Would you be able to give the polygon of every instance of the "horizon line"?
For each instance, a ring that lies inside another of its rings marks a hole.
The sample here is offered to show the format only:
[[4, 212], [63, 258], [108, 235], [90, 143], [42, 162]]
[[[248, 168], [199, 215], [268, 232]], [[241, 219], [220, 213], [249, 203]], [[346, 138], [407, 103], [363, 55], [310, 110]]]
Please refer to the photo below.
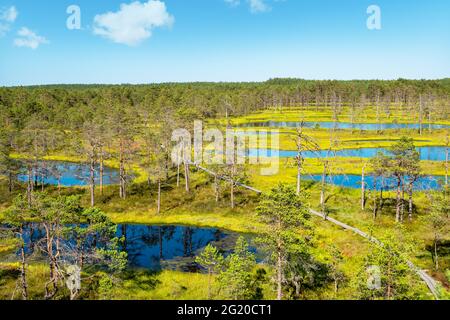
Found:
[[330, 78], [326, 79], [313, 79], [289, 77], [276, 77], [265, 80], [256, 81], [205, 81], [201, 80], [195, 81], [170, 81], [134, 83], [129, 82], [119, 83], [98, 83], [94, 82], [76, 83], [56, 83], [32, 84], [0, 85], [0, 88], [9, 88], [32, 87], [66, 86], [134, 86], [157, 85], [189, 84], [263, 84], [271, 81], [280, 80], [298, 81], [321, 82], [325, 81], [332, 82], [342, 82], [375, 81], [393, 82], [397, 81], [444, 81], [450, 79], [450, 75], [449, 77], [437, 78], [405, 78], [403, 77], [379, 79], [381, 78], [366, 78], [344, 79], [334, 79]]

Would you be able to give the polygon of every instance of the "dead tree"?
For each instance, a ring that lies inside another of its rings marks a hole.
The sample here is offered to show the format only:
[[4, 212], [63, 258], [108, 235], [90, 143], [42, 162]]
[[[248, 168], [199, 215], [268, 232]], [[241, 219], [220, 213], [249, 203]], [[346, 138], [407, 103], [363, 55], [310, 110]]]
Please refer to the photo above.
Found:
[[364, 212], [365, 209], [366, 203], [366, 198], [365, 189], [366, 185], [365, 180], [365, 171], [367, 164], [366, 162], [363, 166], [362, 170], [361, 181], [361, 208]]
[[315, 152], [319, 150], [319, 145], [309, 136], [304, 133], [304, 129], [305, 123], [302, 121], [300, 125], [296, 130], [294, 139], [297, 147], [297, 157], [296, 155], [295, 160], [297, 167], [297, 187], [296, 191], [297, 195], [300, 195], [301, 189], [301, 180], [303, 168], [304, 158], [303, 152]]

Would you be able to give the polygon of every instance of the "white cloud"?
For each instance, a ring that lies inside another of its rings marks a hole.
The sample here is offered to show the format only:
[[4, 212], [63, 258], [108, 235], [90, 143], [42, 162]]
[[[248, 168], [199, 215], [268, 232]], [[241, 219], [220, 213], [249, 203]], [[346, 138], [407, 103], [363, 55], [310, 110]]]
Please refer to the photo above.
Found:
[[0, 37], [5, 35], [10, 29], [11, 24], [17, 19], [18, 13], [17, 9], [13, 6], [10, 7], [6, 9], [1, 9], [0, 7]]
[[120, 4], [120, 11], [96, 15], [94, 18], [94, 34], [102, 36], [115, 42], [132, 46], [137, 45], [146, 39], [152, 37], [152, 30], [157, 27], [171, 26], [174, 21], [174, 17], [168, 13], [164, 2], [157, 0], [150, 0], [147, 2], [141, 3], [137, 1], [127, 4]]
[[266, 12], [270, 10], [270, 7], [266, 4], [264, 0], [248, 0], [250, 6], [250, 10], [253, 14], [254, 13]]
[[5, 10], [1, 10], [0, 13], [0, 20], [6, 21], [11, 23], [15, 21], [18, 15], [18, 13], [17, 9], [13, 6], [11, 6], [11, 7]]
[[18, 47], [27, 47], [33, 49], [37, 49], [41, 44], [45, 44], [49, 41], [44, 37], [38, 35], [34, 32], [26, 27], [22, 27], [17, 33], [19, 37], [14, 40], [14, 45]]
[[[260, 13], [270, 11], [270, 7], [266, 2], [266, 0], [246, 0], [246, 1], [249, 6], [250, 12], [253, 13]], [[226, 3], [233, 7], [239, 6], [242, 2], [239, 0], [224, 0]], [[274, 0], [277, 2], [280, 0]]]
[[239, 5], [240, 4], [240, 0], [226, 0], [224, 1], [230, 5], [230, 6], [234, 7]]

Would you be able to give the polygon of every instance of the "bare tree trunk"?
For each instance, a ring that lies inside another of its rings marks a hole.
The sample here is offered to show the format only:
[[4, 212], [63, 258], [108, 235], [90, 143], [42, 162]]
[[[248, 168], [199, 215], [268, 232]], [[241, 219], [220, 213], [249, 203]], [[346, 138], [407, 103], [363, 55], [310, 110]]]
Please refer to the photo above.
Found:
[[235, 208], [234, 193], [234, 181], [232, 181], [231, 184], [230, 194], [231, 208], [233, 209]]
[[387, 300], [391, 300], [392, 291], [391, 278], [391, 263], [389, 259], [388, 263], [387, 278]]
[[419, 100], [419, 134], [422, 135], [423, 131], [423, 99], [422, 95], [420, 95]]
[[38, 167], [37, 163], [34, 164], [33, 173], [33, 177], [34, 183], [32, 185], [32, 191], [34, 191], [35, 186], [37, 189], [38, 183], [38, 174], [37, 176]]
[[319, 96], [318, 92], [316, 92], [316, 96], [315, 101], [316, 112], [320, 111], [319, 110]]
[[448, 177], [449, 175], [449, 137], [447, 134], [446, 141], [446, 150], [445, 167], [445, 185], [447, 188], [449, 181]]
[[397, 188], [396, 205], [396, 222], [400, 222], [401, 206], [401, 182], [400, 178], [397, 178]]
[[100, 194], [103, 195], [103, 183], [104, 165], [103, 152], [103, 148], [100, 148], [100, 155], [99, 172], [99, 180]]
[[165, 258], [163, 256], [163, 234], [161, 226], [159, 227], [158, 228], [158, 234], [159, 250], [159, 258], [161, 259]]
[[189, 173], [190, 175], [189, 169], [189, 165], [185, 160], [184, 164], [185, 174], [185, 189], [188, 194], [190, 191], [190, 178]]
[[31, 206], [32, 198], [33, 183], [32, 180], [32, 169], [31, 165], [28, 165], [28, 176], [27, 193], [28, 205]]
[[428, 104], [428, 115], [429, 129], [429, 133], [433, 132], [432, 131], [432, 114], [433, 98], [431, 102], [431, 103]]
[[79, 242], [78, 245], [79, 257], [78, 262], [81, 269], [83, 268], [84, 264], [84, 260], [83, 245], [81, 241], [77, 241]]
[[282, 260], [281, 247], [280, 243], [278, 243], [277, 258], [277, 300], [282, 300]]
[[439, 238], [435, 237], [434, 244], [434, 248], [435, 262], [435, 266], [437, 272], [439, 270], [438, 253], [437, 249], [438, 239]]
[[375, 222], [377, 215], [377, 209], [378, 211], [377, 204], [377, 189], [376, 191], [377, 182], [376, 177], [374, 177], [373, 188], [373, 219]]
[[180, 158], [180, 154], [182, 150], [181, 145], [177, 154], [177, 187], [181, 186], [180, 185], [180, 174], [181, 168], [180, 170], [181, 163]]
[[365, 196], [365, 166], [367, 165], [364, 165], [362, 169], [361, 184], [361, 208], [364, 212], [365, 208], [365, 203], [366, 205]]
[[120, 188], [120, 197], [124, 199], [125, 199], [126, 195], [125, 190], [125, 176], [124, 159], [123, 142], [120, 142], [120, 151], [119, 160], [120, 166], [119, 170]]
[[49, 261], [49, 281], [45, 285], [45, 299], [47, 300], [52, 298], [56, 294], [57, 286], [56, 284], [57, 280], [57, 275], [56, 264], [53, 245], [53, 237], [50, 233], [50, 228], [48, 225], [44, 225], [46, 232], [46, 239], [47, 253]]
[[297, 187], [296, 194], [299, 195], [300, 195], [301, 191], [301, 165], [299, 162], [297, 169]]
[[325, 216], [325, 194], [326, 180], [326, 176], [327, 166], [326, 161], [324, 164], [322, 176], [321, 187], [320, 199], [320, 203], [322, 210], [322, 211]]
[[208, 300], [212, 299], [211, 298], [211, 275], [212, 271], [211, 273], [211, 268], [208, 268]]
[[353, 125], [355, 121], [355, 107], [353, 102], [352, 101], [351, 110], [351, 119], [352, 129], [354, 128]]
[[41, 170], [41, 190], [43, 193], [44, 189], [44, 183], [45, 185], [44, 181], [45, 177], [44, 172], [44, 167], [42, 167]]
[[380, 193], [380, 202], [379, 206], [381, 210], [382, 209], [384, 204], [384, 197], [383, 193], [385, 184], [385, 181], [383, 176], [381, 176], [381, 180]]
[[123, 166], [121, 158], [119, 161], [119, 194], [120, 198], [123, 198]]
[[164, 159], [164, 164], [165, 176], [166, 180], [169, 180], [170, 177], [169, 176], [170, 158], [169, 160], [170, 156], [167, 154], [165, 154]]
[[[302, 162], [302, 158], [301, 151], [302, 153], [301, 147], [301, 143], [302, 142], [298, 141], [298, 146], [297, 165], [297, 187], [296, 194], [299, 195], [300, 195], [301, 189], [301, 180]], [[300, 141], [300, 138], [299, 139]]]
[[94, 207], [95, 205], [95, 161], [93, 156], [91, 156], [90, 163], [90, 193], [91, 207]]
[[405, 203], [405, 187], [404, 182], [402, 182], [402, 186], [401, 199], [401, 207], [400, 220], [403, 224], [404, 219]]
[[24, 300], [28, 300], [28, 288], [26, 274], [26, 265], [25, 246], [23, 236], [23, 226], [20, 227], [21, 245], [21, 271], [20, 269], [21, 275], [22, 296], [23, 301]]
[[235, 181], [236, 167], [234, 163], [233, 163], [230, 169], [231, 169], [231, 173], [230, 177], [231, 183], [230, 190], [230, 194], [231, 208], [234, 209], [235, 207], [235, 197], [234, 193], [235, 185]]
[[219, 202], [219, 183], [218, 178], [216, 173], [214, 176], [215, 195], [215, 199], [216, 203]]
[[408, 192], [409, 200], [408, 217], [409, 221], [412, 221], [413, 211], [413, 181], [411, 181], [409, 185]]
[[13, 171], [9, 170], [8, 175], [8, 187], [9, 193], [12, 193], [13, 187], [13, 177], [12, 172]]
[[380, 114], [380, 96], [378, 92], [377, 91], [376, 102], [376, 115], [378, 127], [377, 130], [379, 132], [381, 131]]
[[338, 291], [339, 287], [339, 283], [338, 280], [337, 275], [334, 275], [334, 298], [337, 299]]
[[158, 178], [158, 188], [157, 205], [157, 214], [159, 215], [161, 211], [161, 180], [162, 179]]
[[180, 187], [180, 163], [178, 163], [177, 166], [177, 187]]

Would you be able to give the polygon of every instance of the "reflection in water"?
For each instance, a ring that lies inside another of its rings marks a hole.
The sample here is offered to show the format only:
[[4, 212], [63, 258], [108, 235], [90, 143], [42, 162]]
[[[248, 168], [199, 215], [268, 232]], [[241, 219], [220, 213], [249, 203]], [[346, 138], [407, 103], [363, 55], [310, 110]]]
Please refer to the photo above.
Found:
[[188, 271], [196, 270], [197, 266], [194, 262], [194, 258], [204, 247], [210, 243], [217, 245], [223, 252], [229, 252], [232, 248], [237, 235], [232, 233], [221, 231], [217, 229], [184, 227], [180, 226], [158, 226], [136, 225], [128, 225], [124, 228], [118, 228], [118, 236], [124, 236], [125, 239], [123, 248], [128, 254], [128, 258], [130, 267], [144, 268], [152, 270], [173, 269]]
[[[165, 269], [188, 271], [198, 271], [198, 267], [194, 261], [195, 256], [199, 254], [205, 246], [211, 243], [217, 247], [225, 254], [231, 252], [239, 235], [235, 233], [222, 231], [218, 229], [210, 228], [198, 228], [178, 226], [159, 226], [137, 225], [118, 225], [116, 234], [123, 239], [120, 249], [128, 253], [128, 264], [130, 268], [142, 268], [155, 271]], [[44, 239], [45, 235], [44, 229], [38, 224], [29, 224], [24, 237], [27, 253], [38, 252], [31, 246]], [[61, 245], [75, 244], [74, 240], [69, 238], [68, 240], [64, 241]], [[251, 248], [252, 252], [256, 252], [255, 248]]]
[[[358, 149], [347, 149], [334, 151], [328, 155], [328, 150], [310, 151], [303, 151], [302, 154], [304, 158], [324, 158], [328, 156], [344, 157], [348, 157], [371, 158], [376, 156], [378, 152], [388, 153], [387, 148], [362, 148]], [[419, 151], [421, 160], [438, 161], [445, 161], [446, 157], [446, 147], [440, 147], [418, 147], [417, 150]], [[274, 157], [278, 156], [281, 158], [293, 158], [297, 156], [297, 151], [291, 150], [272, 151], [271, 149], [248, 149], [248, 156], [253, 157]]]
[[[343, 187], [354, 188], [361, 188], [361, 175], [334, 175], [327, 177], [327, 183]], [[414, 183], [413, 188], [416, 191], [436, 190], [441, 188], [443, 177], [426, 176], [420, 178]], [[392, 190], [396, 188], [396, 180], [392, 178], [387, 178], [375, 177], [368, 175], [370, 176], [365, 176], [365, 182], [368, 187], [372, 189], [375, 184], [377, 190], [383, 189], [384, 190]], [[322, 180], [322, 175], [311, 175], [302, 177], [306, 180], [313, 180], [319, 182]]]
[[[45, 184], [58, 185], [58, 179], [62, 187], [63, 186], [81, 186], [88, 185], [89, 183], [90, 170], [88, 165], [75, 163], [65, 162], [44, 161], [40, 164], [40, 168], [38, 170], [34, 170], [35, 179], [39, 179], [35, 182], [41, 183], [41, 178], [43, 175]], [[112, 168], [104, 167], [103, 180], [104, 185], [114, 184], [118, 183], [118, 171]], [[28, 181], [27, 171], [24, 168], [18, 176], [19, 182], [24, 182]], [[96, 184], [99, 184], [99, 166], [96, 166], [95, 175]]]

